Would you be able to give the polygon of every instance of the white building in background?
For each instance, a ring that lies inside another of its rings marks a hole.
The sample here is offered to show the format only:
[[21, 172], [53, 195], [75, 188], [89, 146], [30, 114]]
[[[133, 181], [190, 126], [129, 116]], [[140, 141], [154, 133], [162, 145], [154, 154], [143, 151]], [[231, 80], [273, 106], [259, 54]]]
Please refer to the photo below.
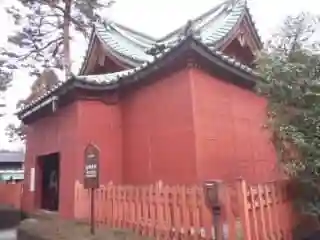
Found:
[[22, 181], [24, 178], [24, 152], [20, 151], [19, 151], [0, 150], [0, 181]]

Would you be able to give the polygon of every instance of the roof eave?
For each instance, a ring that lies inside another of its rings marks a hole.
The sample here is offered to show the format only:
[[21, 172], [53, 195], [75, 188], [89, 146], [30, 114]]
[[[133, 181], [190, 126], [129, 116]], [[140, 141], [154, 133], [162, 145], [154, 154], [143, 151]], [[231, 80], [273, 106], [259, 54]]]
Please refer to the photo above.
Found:
[[[216, 52], [211, 51], [209, 48], [200, 41], [195, 39], [192, 35], [185, 38], [178, 44], [174, 47], [158, 56], [154, 62], [145, 65], [132, 73], [120, 78], [116, 81], [104, 84], [85, 81], [84, 79], [79, 79], [75, 76], [54, 90], [47, 94], [35, 103], [22, 110], [17, 115], [21, 117], [26, 112], [31, 110], [48, 99], [53, 96], [58, 96], [67, 92], [72, 88], [77, 87], [92, 90], [114, 90], [122, 86], [122, 85], [131, 84], [143, 78], [145, 78], [151, 73], [160, 69], [170, 62], [174, 61], [179, 55], [185, 51], [193, 50], [217, 66], [237, 76], [246, 81], [252, 87], [255, 83], [258, 75], [253, 72], [248, 70], [249, 68], [222, 54], [221, 55]], [[180, 51], [180, 53], [175, 53], [176, 51]], [[176, 54], [178, 55], [171, 55]]]
[[95, 40], [97, 39], [102, 45], [107, 52], [111, 55], [116, 58], [125, 65], [130, 67], [134, 67], [144, 62], [136, 60], [135, 60], [126, 56], [124, 56], [115, 53], [110, 49], [108, 47], [105, 43], [101, 38], [97, 32], [96, 33], [95, 24], [92, 29], [91, 36], [90, 35], [89, 45], [84, 58], [83, 64], [82, 64], [79, 72], [78, 75], [84, 75], [89, 61], [90, 56], [91, 58], [92, 51], [96, 42]]
[[121, 28], [126, 31], [141, 37], [144, 38], [149, 41], [156, 42], [157, 40], [157, 39], [144, 33], [132, 29], [119, 23], [113, 21], [112, 23], [116, 25], [117, 27]]
[[[186, 24], [183, 25], [167, 34], [156, 41], [158, 42], [162, 42], [167, 40], [173, 37], [177, 34], [178, 34], [183, 31], [183, 30], [186, 26]], [[222, 6], [226, 2], [223, 2], [215, 6], [206, 12], [195, 18], [190, 21], [192, 22], [196, 22], [204, 18], [213, 13]]]
[[[132, 83], [140, 79], [146, 77], [150, 73], [159, 69], [164, 66], [169, 58], [172, 62], [175, 58], [170, 55], [175, 51], [187, 51], [191, 49], [207, 59], [211, 62], [217, 66], [222, 68], [238, 76], [243, 80], [247, 81], [248, 85], [253, 86], [255, 83], [255, 79], [259, 76], [251, 70], [249, 72], [249, 67], [243, 65], [228, 57], [226, 58], [230, 60], [223, 59], [226, 55], [220, 55], [211, 51], [209, 48], [200, 41], [196, 40], [193, 36], [189, 36], [179, 44], [166, 53], [160, 58], [134, 74], [121, 79], [121, 84]], [[236, 65], [242, 66], [237, 68]]]
[[53, 100], [68, 91], [68, 88], [72, 87], [74, 83], [74, 77], [71, 77], [70, 79], [65, 82], [57, 84], [51, 91], [49, 91], [44, 95], [43, 95], [29, 104], [25, 107], [19, 110], [14, 114], [21, 120], [23, 120], [24, 117], [23, 117], [27, 112], [32, 111], [38, 106], [47, 101], [49, 105], [50, 101], [49, 99]]
[[245, 14], [248, 18], [249, 22], [251, 26], [252, 31], [251, 31], [254, 36], [255, 39], [257, 43], [259, 50], [261, 50], [263, 48], [264, 44], [259, 33], [255, 23], [253, 20], [252, 16], [248, 7], [246, 7], [245, 10], [246, 14]]
[[79, 79], [76, 77], [75, 76], [76, 81], [75, 81], [74, 85], [76, 88], [80, 88], [90, 90], [104, 90], [102, 91], [109, 90], [114, 90], [118, 88], [119, 87], [119, 83], [117, 82], [113, 82], [101, 84], [102, 83], [89, 82], [83, 79]]
[[95, 36], [96, 36], [95, 31], [95, 26], [93, 25], [90, 36], [89, 43], [87, 50], [85, 54], [84, 59], [82, 64], [78, 75], [80, 75], [84, 74], [85, 69], [86, 70], [89, 58], [91, 54], [94, 44]]
[[241, 69], [241, 67], [237, 67], [234, 65], [239, 63], [232, 63], [225, 60], [224, 61], [222, 55], [220, 55], [212, 51], [204, 44], [200, 41], [193, 39], [193, 41], [191, 44], [192, 49], [198, 53], [203, 57], [204, 57], [217, 66], [238, 76], [248, 82], [249, 85], [255, 85], [258, 75], [254, 72], [248, 72], [248, 71], [243, 68], [245, 67], [249, 69], [249, 68], [245, 66]]

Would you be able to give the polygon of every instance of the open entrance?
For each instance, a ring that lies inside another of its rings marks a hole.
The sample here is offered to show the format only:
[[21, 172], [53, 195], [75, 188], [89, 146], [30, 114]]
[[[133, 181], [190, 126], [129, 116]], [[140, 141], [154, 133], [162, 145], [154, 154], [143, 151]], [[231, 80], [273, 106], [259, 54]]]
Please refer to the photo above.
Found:
[[47, 155], [41, 156], [38, 159], [40, 168], [41, 176], [41, 202], [40, 200], [41, 208], [50, 211], [58, 211], [59, 201], [59, 180], [60, 176], [59, 172], [60, 158], [59, 152]]

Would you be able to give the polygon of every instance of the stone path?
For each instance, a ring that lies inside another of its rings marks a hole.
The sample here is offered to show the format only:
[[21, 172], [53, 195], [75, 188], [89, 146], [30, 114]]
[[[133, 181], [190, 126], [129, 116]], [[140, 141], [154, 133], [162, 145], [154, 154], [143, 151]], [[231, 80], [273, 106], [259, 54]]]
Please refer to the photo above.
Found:
[[0, 240], [17, 240], [17, 230], [15, 229], [9, 229], [5, 230], [0, 230]]

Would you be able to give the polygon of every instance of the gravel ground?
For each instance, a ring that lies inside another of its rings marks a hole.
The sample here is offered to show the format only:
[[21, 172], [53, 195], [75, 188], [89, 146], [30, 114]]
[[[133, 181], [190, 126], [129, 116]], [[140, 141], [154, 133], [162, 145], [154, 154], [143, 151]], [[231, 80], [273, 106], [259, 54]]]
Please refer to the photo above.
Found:
[[35, 218], [27, 219], [22, 222], [21, 223], [18, 229], [18, 239], [21, 240], [148, 240], [138, 236], [130, 232], [121, 230], [97, 229], [95, 237], [90, 234], [90, 229], [88, 225], [71, 221], [62, 220], [57, 217], [37, 217]]

